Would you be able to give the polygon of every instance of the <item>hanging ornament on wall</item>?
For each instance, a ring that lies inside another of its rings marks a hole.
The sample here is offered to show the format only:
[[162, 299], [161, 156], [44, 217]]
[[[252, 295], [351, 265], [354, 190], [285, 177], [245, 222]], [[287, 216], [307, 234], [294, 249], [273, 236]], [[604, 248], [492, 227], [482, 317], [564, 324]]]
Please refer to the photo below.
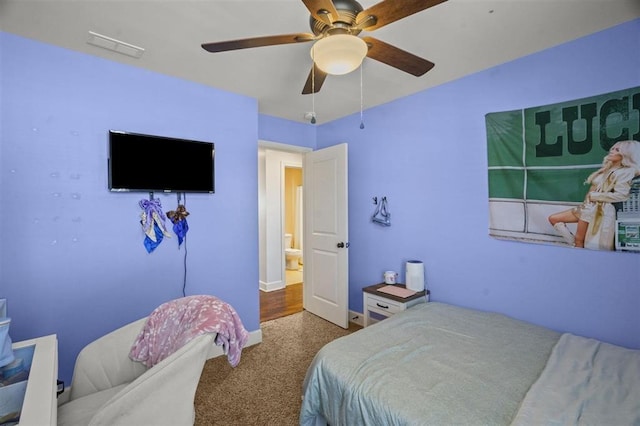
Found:
[[141, 218], [140, 222], [145, 236], [143, 243], [148, 253], [153, 252], [162, 241], [164, 236], [171, 237], [166, 228], [165, 223], [166, 217], [163, 212], [161, 204], [159, 199], [155, 199], [151, 196], [149, 200], [145, 199], [139, 201], [139, 205], [143, 211], [141, 214]]
[[167, 212], [167, 216], [173, 224], [173, 230], [178, 238], [178, 243], [180, 247], [185, 238], [189, 228], [186, 218], [190, 213], [186, 209], [185, 205], [180, 204], [180, 197], [178, 194], [178, 205], [175, 211], [171, 211]]

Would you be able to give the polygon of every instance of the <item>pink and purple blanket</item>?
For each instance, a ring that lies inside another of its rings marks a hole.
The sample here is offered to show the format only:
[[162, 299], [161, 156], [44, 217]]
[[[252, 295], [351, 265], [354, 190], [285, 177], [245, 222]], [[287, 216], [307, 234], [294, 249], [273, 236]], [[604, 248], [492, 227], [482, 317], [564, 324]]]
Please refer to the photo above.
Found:
[[150, 314], [143, 328], [136, 339], [130, 351], [130, 359], [142, 362], [146, 367], [151, 367], [166, 358], [194, 338], [205, 333], [217, 333], [215, 340], [216, 345], [222, 346], [230, 364], [234, 367], [239, 363], [242, 350], [247, 341], [249, 334], [243, 325], [237, 313], [231, 305], [213, 296], [203, 295], [195, 295], [172, 300], [161, 305]]

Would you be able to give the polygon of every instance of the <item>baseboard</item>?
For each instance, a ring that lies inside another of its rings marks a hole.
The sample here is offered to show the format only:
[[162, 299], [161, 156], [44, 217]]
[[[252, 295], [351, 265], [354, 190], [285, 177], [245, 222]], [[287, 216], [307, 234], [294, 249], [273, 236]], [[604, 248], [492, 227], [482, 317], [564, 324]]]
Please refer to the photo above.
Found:
[[278, 281], [270, 282], [269, 283], [262, 281], [259, 282], [259, 289], [262, 291], [268, 292], [277, 290], [285, 288], [285, 282], [281, 280]]
[[[249, 337], [247, 342], [244, 348], [258, 344], [262, 342], [262, 330], [258, 329], [249, 333]], [[207, 359], [215, 358], [224, 355], [223, 351], [222, 346], [214, 345], [211, 349], [208, 354]]]
[[245, 347], [252, 346], [258, 344], [262, 342], [262, 331], [263, 330], [260, 329], [250, 332], [248, 341]]
[[349, 322], [353, 323], [359, 326], [363, 327], [363, 315], [364, 314], [349, 310]]

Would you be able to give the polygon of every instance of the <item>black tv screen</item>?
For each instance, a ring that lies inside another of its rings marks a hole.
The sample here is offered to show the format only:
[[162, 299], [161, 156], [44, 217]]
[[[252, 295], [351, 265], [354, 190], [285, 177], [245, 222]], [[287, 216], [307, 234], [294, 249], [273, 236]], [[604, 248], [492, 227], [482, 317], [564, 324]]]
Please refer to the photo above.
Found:
[[206, 142], [109, 130], [109, 159], [108, 163], [109, 177], [109, 190], [114, 191], [145, 191], [214, 193], [214, 143]]

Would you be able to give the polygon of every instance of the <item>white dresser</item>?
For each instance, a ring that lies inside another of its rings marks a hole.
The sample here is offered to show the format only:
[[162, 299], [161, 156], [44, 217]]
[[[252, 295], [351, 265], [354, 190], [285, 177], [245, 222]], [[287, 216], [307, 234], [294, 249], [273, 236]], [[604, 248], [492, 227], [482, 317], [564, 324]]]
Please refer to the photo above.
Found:
[[35, 345], [32, 361], [19, 423], [20, 426], [30, 426], [57, 425], [57, 403], [56, 398], [58, 370], [57, 341], [56, 334], [14, 343], [13, 350]]

